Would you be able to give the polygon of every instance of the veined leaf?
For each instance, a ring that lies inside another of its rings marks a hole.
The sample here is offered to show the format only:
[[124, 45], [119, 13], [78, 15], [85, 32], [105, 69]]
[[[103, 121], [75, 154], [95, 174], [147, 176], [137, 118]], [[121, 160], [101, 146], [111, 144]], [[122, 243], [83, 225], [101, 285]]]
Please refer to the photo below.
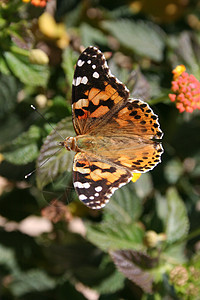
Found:
[[93, 27], [92, 27], [86, 23], [83, 23], [80, 28], [81, 34], [80, 33], [82, 40], [82, 44], [86, 47], [93, 45], [97, 43], [102, 44], [100, 45], [105, 45], [107, 40], [106, 39], [105, 35], [100, 30]]
[[16, 97], [19, 90], [19, 83], [13, 76], [9, 76], [1, 74], [0, 75], [0, 108], [1, 106], [0, 114], [0, 118], [6, 117], [5, 116], [5, 114], [11, 111], [14, 107], [16, 103]]
[[2, 152], [6, 160], [10, 162], [11, 163], [18, 165], [23, 165], [33, 161], [38, 155], [38, 150], [37, 143], [36, 143], [40, 137], [40, 129], [36, 126], [31, 126], [28, 131], [23, 133], [9, 144], [5, 146], [4, 147]]
[[100, 293], [104, 294], [108, 294], [113, 293], [123, 288], [124, 284], [125, 277], [121, 274], [123, 273], [118, 272], [118, 270], [115, 270], [109, 277], [105, 277], [105, 281], [104, 279], [98, 286], [95, 286], [95, 290], [96, 290]]
[[170, 242], [174, 242], [186, 236], [188, 232], [189, 226], [189, 222], [188, 217], [186, 211], [186, 209], [182, 200], [178, 194], [177, 190], [175, 188], [171, 188], [167, 190], [168, 211], [168, 215], [166, 224], [166, 228], [167, 240]]
[[136, 194], [133, 185], [133, 183], [131, 183], [121, 189], [117, 190], [112, 197], [111, 201], [109, 203], [105, 208], [105, 218], [109, 218], [111, 217], [117, 221], [120, 222], [124, 223], [129, 224], [134, 221], [135, 221], [140, 217], [142, 210], [142, 205], [141, 201]]
[[39, 291], [44, 291], [49, 289], [53, 289], [56, 285], [56, 281], [49, 277], [45, 272], [41, 270], [35, 269], [36, 270], [31, 270], [27, 272], [21, 273], [23, 272], [19, 272], [15, 274], [14, 274], [12, 282], [10, 286], [10, 288], [13, 294], [18, 297], [30, 292]]
[[18, 54], [14, 54], [10, 52], [5, 52], [4, 55], [6, 59], [6, 61], [10, 69], [13, 73], [18, 79], [25, 84], [32, 86], [46, 86], [47, 81], [49, 77], [49, 71], [48, 66], [42, 65], [31, 64], [27, 57]]
[[71, 117], [67, 117], [58, 123], [58, 124], [55, 128], [56, 131], [52, 131], [50, 135], [48, 135], [40, 151], [40, 155], [38, 158], [37, 165], [38, 169], [36, 175], [37, 184], [40, 189], [51, 182], [55, 179], [61, 174], [65, 171], [72, 171], [72, 165], [74, 153], [71, 151], [67, 151], [64, 147], [60, 149], [59, 143], [61, 139], [57, 132], [64, 138], [68, 136], [73, 136], [75, 135], [72, 123]]
[[165, 44], [164, 41], [164, 34], [160, 28], [154, 24], [149, 22], [135, 22], [130, 20], [124, 19], [114, 21], [103, 21], [102, 24], [103, 28], [107, 30], [118, 39], [120, 43], [130, 49], [135, 53], [141, 56], [147, 57], [157, 62], [161, 61], [163, 57], [163, 52]]
[[140, 287], [146, 292], [148, 293], [152, 293], [152, 289], [153, 279], [152, 275], [146, 270], [149, 269], [156, 264], [156, 259], [152, 258], [145, 254], [141, 252], [130, 250], [119, 250], [117, 251], [112, 251], [111, 253], [111, 257], [119, 270], [120, 271], [130, 280]]
[[93, 225], [87, 224], [87, 239], [101, 249], [105, 251], [116, 249], [127, 249], [125, 248], [134, 249], [141, 249], [143, 240], [144, 232], [136, 223], [127, 224], [123, 223], [117, 223], [105, 222], [99, 225]]

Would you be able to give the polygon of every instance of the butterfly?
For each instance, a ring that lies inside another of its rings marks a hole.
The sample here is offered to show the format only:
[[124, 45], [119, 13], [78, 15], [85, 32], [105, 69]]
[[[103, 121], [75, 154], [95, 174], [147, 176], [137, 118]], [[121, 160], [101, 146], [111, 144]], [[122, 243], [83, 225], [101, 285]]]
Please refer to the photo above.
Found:
[[76, 152], [73, 163], [73, 179], [74, 187], [80, 200], [87, 206], [93, 209], [100, 209], [105, 206], [111, 196], [116, 190], [129, 182], [132, 178], [134, 173], [144, 173], [154, 168], [161, 160], [161, 156], [163, 149], [160, 140], [163, 134], [160, 128], [157, 115], [155, 115], [148, 104], [139, 99], [133, 99], [129, 98], [129, 91], [126, 86], [119, 81], [116, 77], [112, 75], [103, 54], [98, 48], [90, 46], [83, 51], [77, 62], [75, 70], [72, 88], [72, 115], [74, 128], [77, 135], [76, 137], [67, 137], [63, 143], [67, 150], [72, 150]]

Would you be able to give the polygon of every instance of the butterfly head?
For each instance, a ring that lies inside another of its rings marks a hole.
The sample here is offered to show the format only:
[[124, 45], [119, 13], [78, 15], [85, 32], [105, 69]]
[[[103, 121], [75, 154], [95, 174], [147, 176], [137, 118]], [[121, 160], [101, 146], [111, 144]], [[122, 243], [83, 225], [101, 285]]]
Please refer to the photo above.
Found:
[[69, 151], [72, 151], [70, 150], [77, 152], [77, 147], [76, 138], [74, 137], [68, 137], [64, 140], [65, 141], [60, 143]]

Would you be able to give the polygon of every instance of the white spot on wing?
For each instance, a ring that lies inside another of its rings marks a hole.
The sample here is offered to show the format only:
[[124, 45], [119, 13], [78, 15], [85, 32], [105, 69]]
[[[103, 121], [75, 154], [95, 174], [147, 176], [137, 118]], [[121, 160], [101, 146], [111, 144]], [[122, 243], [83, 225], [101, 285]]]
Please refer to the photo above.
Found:
[[90, 188], [90, 183], [86, 182], [87, 183], [83, 183], [76, 181], [78, 182], [74, 182], [74, 187], [77, 188], [83, 188], [87, 189]]
[[85, 76], [84, 76], [81, 81], [81, 83], [86, 84], [87, 84], [88, 80], [89, 79]]
[[99, 193], [95, 193], [94, 196], [97, 197], [99, 196]]
[[79, 199], [82, 201], [87, 199], [87, 198], [84, 194], [80, 194], [82, 195], [79, 195]]
[[94, 72], [93, 75], [94, 78], [98, 79], [99, 77], [99, 73], [98, 72]]
[[88, 60], [87, 63], [90, 64], [91, 64], [91, 60]]
[[98, 192], [99, 192], [103, 189], [102, 188], [101, 186], [97, 186], [96, 188], [95, 186], [95, 190]]
[[77, 63], [78, 66], [80, 67], [86, 62], [79, 59]]
[[92, 68], [95, 69], [96, 69], [96, 65], [92, 65]]

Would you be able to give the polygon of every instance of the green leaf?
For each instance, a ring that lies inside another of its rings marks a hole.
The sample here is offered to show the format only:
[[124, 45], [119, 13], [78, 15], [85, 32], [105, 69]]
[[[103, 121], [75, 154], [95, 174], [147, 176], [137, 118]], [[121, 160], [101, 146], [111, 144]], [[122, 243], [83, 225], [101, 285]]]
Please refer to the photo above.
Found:
[[12, 279], [12, 284], [11, 282], [10, 288], [13, 294], [18, 297], [24, 295], [24, 294], [36, 291], [44, 291], [49, 289], [53, 289], [56, 285], [56, 281], [51, 278], [43, 271], [38, 269], [34, 269], [36, 270], [31, 270], [27, 272], [19, 272], [15, 273]]
[[144, 232], [136, 223], [127, 224], [123, 223], [118, 223], [104, 222], [99, 225], [91, 225], [87, 224], [87, 239], [98, 247], [104, 251], [107, 251], [111, 249], [127, 249], [125, 248], [134, 249], [141, 249], [143, 240]]
[[140, 198], [135, 194], [134, 185], [130, 183], [126, 186], [122, 188], [117, 190], [112, 197], [111, 201], [109, 203], [105, 208], [105, 212], [104, 216], [105, 218], [109, 218], [111, 217], [118, 222], [123, 222], [127, 224], [132, 223], [130, 222], [135, 221], [140, 217], [142, 210], [142, 204]]
[[11, 111], [12, 111], [16, 104], [17, 92], [18, 94], [19, 88], [19, 84], [17, 80], [13, 76], [9, 76], [2, 74], [0, 74], [0, 108], [1, 106], [0, 114], [0, 118], [6, 117], [4, 116]]
[[64, 138], [75, 135], [71, 119], [71, 117], [67, 117], [58, 123], [59, 124], [55, 127], [55, 131], [52, 131], [50, 135], [48, 135], [40, 151], [40, 154], [38, 158], [37, 165], [38, 169], [36, 175], [36, 179], [38, 188], [41, 189], [45, 186], [57, 178], [61, 174], [65, 171], [72, 171], [72, 165], [74, 153], [72, 151], [68, 151], [63, 147], [62, 149], [59, 145], [59, 142], [62, 140], [58, 133]]
[[6, 59], [6, 61], [10, 69], [16, 77], [20, 79], [20, 81], [24, 83], [25, 84], [32, 86], [41, 86], [45, 87], [47, 83], [49, 76], [49, 70], [47, 66], [43, 65], [41, 65], [31, 64], [28, 58], [28, 57], [18, 54], [14, 54], [10, 52], [5, 52], [4, 55]]
[[33, 144], [29, 144], [31, 145], [24, 145], [24, 146], [12, 151], [13, 152], [3, 152], [4, 159], [13, 164], [20, 165], [26, 164], [33, 161], [37, 157], [38, 153], [38, 149], [37, 145]]
[[69, 47], [67, 47], [64, 51], [62, 57], [63, 58], [62, 63], [61, 65], [65, 73], [66, 78], [69, 85], [71, 87], [73, 79], [74, 73], [74, 67], [77, 61], [78, 55]]
[[166, 228], [167, 240], [172, 243], [173, 242], [179, 240], [187, 235], [189, 228], [189, 222], [185, 206], [176, 189], [174, 188], [169, 188], [167, 192], [167, 196], [168, 208], [167, 217]]
[[176, 158], [171, 160], [170, 160], [165, 167], [164, 171], [165, 177], [170, 184], [175, 184], [183, 173], [184, 172], [183, 167], [183, 163], [182, 165], [181, 161]]
[[10, 71], [7, 65], [4, 57], [2, 57], [4, 56], [0, 54], [0, 72], [6, 75], [10, 75]]
[[124, 286], [124, 282], [125, 278], [124, 277], [121, 273], [116, 270], [108, 277], [105, 277], [105, 281], [104, 279], [99, 285], [94, 287], [94, 289], [98, 291], [99, 293], [104, 294], [109, 294], [114, 293], [119, 290], [123, 288]]
[[10, 162], [11, 163], [18, 165], [23, 165], [33, 161], [33, 160], [37, 158], [38, 154], [38, 149], [37, 144], [36, 144], [40, 137], [40, 129], [36, 126], [31, 126], [28, 131], [23, 133], [18, 137], [10, 143], [4, 147], [2, 153], [6, 160]]
[[82, 44], [86, 47], [90, 46], [91, 45], [99, 44], [104, 45], [107, 43], [107, 40], [104, 34], [100, 30], [90, 26], [89, 24], [85, 23], [83, 23], [80, 28], [80, 35], [82, 40]]
[[151, 175], [150, 173], [145, 173], [141, 175], [141, 176], [134, 184], [136, 192], [137, 195], [142, 199], [146, 197], [151, 193], [153, 189], [153, 185]]
[[118, 39], [121, 44], [129, 49], [131, 49], [134, 53], [144, 57], [147, 57], [159, 63], [163, 58], [163, 53], [165, 45], [164, 34], [162, 30], [156, 25], [152, 23], [143, 21], [137, 22], [132, 21], [127, 19], [121, 19], [123, 20], [111, 21], [102, 21], [102, 27], [108, 31], [114, 36]]

